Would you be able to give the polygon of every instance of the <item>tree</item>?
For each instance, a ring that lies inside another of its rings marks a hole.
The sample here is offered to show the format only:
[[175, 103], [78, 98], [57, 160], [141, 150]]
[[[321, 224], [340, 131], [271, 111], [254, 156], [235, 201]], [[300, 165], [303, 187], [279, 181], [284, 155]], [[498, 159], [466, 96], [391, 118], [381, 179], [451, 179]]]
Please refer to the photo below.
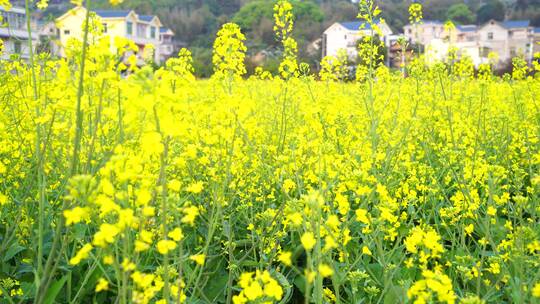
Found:
[[468, 6], [462, 3], [460, 4], [455, 4], [451, 6], [448, 10], [447, 15], [447, 19], [448, 19], [457, 24], [468, 24], [473, 23], [475, 19], [475, 15], [471, 11]]
[[426, 0], [423, 4], [423, 13], [424, 19], [429, 20], [444, 20], [447, 16], [447, 12], [450, 7], [457, 4], [463, 4], [463, 1], [455, 0]]
[[480, 8], [477, 12], [477, 21], [480, 23], [484, 23], [492, 19], [499, 21], [504, 20], [505, 16], [505, 6], [501, 1], [497, 0], [492, 0], [487, 3], [480, 7]]
[[[256, 0], [243, 6], [234, 16], [232, 21], [238, 24], [243, 30], [250, 31], [264, 18], [271, 20], [273, 20], [273, 8], [276, 2], [277, 1], [260, 0]], [[319, 6], [311, 2], [302, 2], [297, 0], [290, 3], [293, 5], [293, 13], [296, 18], [295, 22], [299, 23], [307, 21], [319, 22], [323, 22], [324, 16]]]

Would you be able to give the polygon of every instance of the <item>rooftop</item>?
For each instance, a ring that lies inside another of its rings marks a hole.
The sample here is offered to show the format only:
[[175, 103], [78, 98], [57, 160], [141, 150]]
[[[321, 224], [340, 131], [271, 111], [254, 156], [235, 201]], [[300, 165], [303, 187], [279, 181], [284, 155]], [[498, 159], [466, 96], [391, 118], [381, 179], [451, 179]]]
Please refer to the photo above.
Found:
[[156, 16], [150, 15], [139, 15], [139, 19], [145, 22], [151, 22], [155, 17]]
[[2, 6], [0, 4], [0, 11], [9, 12], [11, 12], [19, 14], [26, 14], [26, 12], [24, 8], [20, 7], [16, 7], [14, 6], [7, 10]]
[[461, 32], [473, 32], [477, 30], [477, 26], [475, 25], [458, 25], [456, 28]]
[[502, 22], [502, 25], [507, 28], [516, 28], [529, 27], [530, 25], [530, 21], [528, 20], [513, 20], [509, 21], [506, 21]]
[[166, 33], [170, 31], [172, 34], [172, 30], [167, 27], [160, 27], [160, 33]]
[[97, 10], [95, 11], [97, 15], [103, 18], [122, 18], [128, 16], [131, 11], [113, 10]]
[[356, 31], [361, 29], [363, 30], [367, 30], [371, 29], [371, 25], [369, 23], [360, 21], [350, 21], [346, 22], [340, 22], [341, 25], [349, 30]]

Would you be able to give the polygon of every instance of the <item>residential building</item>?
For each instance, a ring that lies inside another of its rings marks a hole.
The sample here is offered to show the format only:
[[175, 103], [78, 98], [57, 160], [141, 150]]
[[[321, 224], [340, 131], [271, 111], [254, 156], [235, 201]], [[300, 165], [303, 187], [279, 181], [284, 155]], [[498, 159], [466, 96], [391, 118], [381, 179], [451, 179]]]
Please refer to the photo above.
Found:
[[[139, 15], [134, 11], [124, 10], [113, 11], [103, 10], [95, 10], [96, 15], [101, 18], [104, 30], [104, 35], [108, 35], [111, 40], [111, 48], [114, 44], [114, 37], [121, 37], [131, 39], [137, 45], [138, 49], [137, 55], [141, 61], [145, 48], [151, 45], [154, 47], [154, 61], [159, 64], [162, 60], [161, 47], [161, 32], [162, 24], [157, 16], [149, 15]], [[58, 29], [58, 39], [61, 46], [65, 47], [69, 39], [74, 38], [81, 39], [83, 36], [83, 21], [85, 20], [86, 10], [84, 7], [75, 7], [56, 19], [56, 26]], [[59, 55], [66, 56], [62, 47]]]
[[426, 42], [425, 47], [425, 54], [428, 61], [435, 62], [445, 60], [452, 49], [457, 52], [457, 57], [465, 56], [469, 57], [475, 66], [477, 66], [485, 61], [481, 56], [476, 25], [459, 25], [452, 28], [446, 28], [438, 38], [434, 38]]
[[533, 54], [538, 53], [540, 53], [540, 27], [538, 27], [533, 29]]
[[466, 55], [470, 57], [476, 66], [487, 61], [489, 53], [496, 53], [501, 64], [507, 64], [514, 56], [522, 56], [529, 61], [531, 60], [535, 49], [534, 42], [540, 40], [540, 33], [536, 36], [534, 29], [530, 25], [529, 20], [520, 20], [500, 22], [492, 20], [482, 25], [459, 25], [452, 29], [445, 29], [443, 23], [439, 21], [425, 21], [421, 24], [410, 24], [404, 27], [405, 35], [413, 41], [425, 46], [425, 50], [428, 60], [435, 61], [445, 58], [452, 47], [458, 50], [458, 56]]
[[175, 45], [173, 40], [174, 36], [174, 32], [170, 29], [166, 27], [161, 27], [160, 30], [160, 56], [161, 56], [160, 60], [161, 62], [165, 62], [170, 57], [175, 55]]
[[409, 24], [404, 27], [404, 35], [413, 43], [417, 44], [426, 45], [434, 39], [441, 39], [444, 34], [444, 25], [442, 22], [434, 20], [425, 20], [421, 23], [415, 24]]
[[[16, 55], [25, 60], [29, 58], [30, 53], [30, 49], [28, 41], [30, 36], [28, 30], [25, 9], [18, 7], [13, 7], [8, 10], [0, 6], [0, 14], [3, 20], [0, 26], [0, 39], [2, 40], [3, 50], [0, 55], [0, 59], [10, 59], [12, 55]], [[32, 37], [32, 47], [34, 50], [38, 40], [37, 33], [34, 31], [35, 23], [32, 19], [30, 32]]]
[[57, 38], [59, 35], [59, 31], [54, 21], [45, 22], [47, 21], [42, 21], [38, 23], [39, 33], [39, 43], [37, 47], [37, 53], [47, 53], [53, 55], [58, 55], [61, 51], [61, 46]]
[[477, 25], [460, 25], [456, 26], [455, 31], [451, 31], [456, 36], [449, 38], [458, 43], [471, 42], [475, 42], [478, 40], [477, 31]]
[[399, 37], [398, 35], [398, 39], [391, 40], [388, 47], [387, 66], [398, 69], [398, 68], [403, 70], [406, 65], [414, 58], [415, 52], [414, 48], [409, 42], [406, 37]]
[[[322, 37], [322, 56], [336, 56], [339, 50], [342, 49], [346, 50], [350, 58], [356, 58], [358, 55], [357, 45], [359, 40], [363, 37], [375, 34], [369, 23], [357, 21], [353, 21], [351, 22], [339, 22], [335, 23], [325, 30]], [[392, 31], [386, 23], [378, 23], [377, 25], [381, 31], [380, 39], [386, 43], [386, 38], [392, 34]]]
[[477, 31], [479, 44], [481, 49], [482, 57], [486, 57], [491, 51], [498, 55], [500, 61], [506, 62], [519, 55], [524, 56], [529, 62], [532, 58], [533, 44], [534, 40], [533, 33], [533, 29], [530, 25], [528, 20], [512, 21], [499, 22], [494, 20], [492, 20], [479, 27]]

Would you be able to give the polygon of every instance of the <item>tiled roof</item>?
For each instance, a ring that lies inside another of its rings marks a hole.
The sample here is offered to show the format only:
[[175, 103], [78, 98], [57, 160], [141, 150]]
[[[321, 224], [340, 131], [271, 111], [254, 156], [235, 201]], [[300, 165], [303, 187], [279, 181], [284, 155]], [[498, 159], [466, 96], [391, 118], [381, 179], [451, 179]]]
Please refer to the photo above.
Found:
[[509, 28], [516, 28], [527, 27], [530, 25], [530, 21], [528, 20], [514, 20], [510, 21], [506, 21], [502, 23], [504, 27]]
[[95, 11], [97, 15], [103, 18], [119, 18], [126, 17], [131, 11], [110, 10], [109, 10], [97, 10]]
[[[16, 7], [14, 6], [9, 9], [9, 13], [10, 12], [20, 14], [26, 14], [26, 12], [25, 8], [20, 7]], [[4, 7], [0, 5], [0, 11], [8, 11]]]
[[155, 17], [156, 16], [150, 15], [141, 15], [140, 14], [139, 19], [145, 22], [151, 22]]
[[473, 32], [477, 30], [477, 26], [475, 25], [458, 25], [456, 28], [461, 32]]
[[351, 30], [356, 31], [361, 29], [363, 30], [367, 30], [371, 29], [371, 28], [370, 24], [365, 22], [359, 21], [351, 21], [347, 22], [340, 22], [340, 24], [349, 30]]

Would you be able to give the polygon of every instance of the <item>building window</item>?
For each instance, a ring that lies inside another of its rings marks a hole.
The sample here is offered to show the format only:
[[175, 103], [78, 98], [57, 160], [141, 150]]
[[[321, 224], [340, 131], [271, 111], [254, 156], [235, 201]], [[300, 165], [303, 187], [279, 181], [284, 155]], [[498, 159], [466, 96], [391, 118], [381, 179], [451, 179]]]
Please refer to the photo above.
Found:
[[64, 30], [64, 35], [70, 35], [70, 30]]
[[131, 22], [127, 22], [127, 34], [129, 35], [133, 35], [133, 23]]
[[104, 23], [102, 24], [103, 28], [103, 33], [107, 33], [108, 31], [108, 27], [107, 23]]
[[21, 42], [19, 41], [15, 41], [14, 44], [14, 53], [21, 54], [22, 46]]
[[510, 53], [511, 57], [515, 57], [517, 54], [516, 49], [515, 47], [511, 47], [510, 49]]
[[136, 30], [137, 32], [136, 36], [139, 37], [144, 38], [148, 38], [149, 34], [148, 28], [145, 24], [137, 23], [137, 28]]
[[487, 39], [489, 40], [493, 40], [494, 36], [493, 32], [488, 32], [487, 35]]
[[508, 34], [509, 37], [513, 37], [513, 33], [514, 35], [513, 31], [509, 31]]
[[486, 58], [488, 58], [489, 54], [492, 50], [491, 49], [486, 47], [483, 47], [480, 49], [481, 57]]
[[150, 30], [150, 35], [152, 39], [155, 39], [156, 37], [156, 27], [154, 27], [152, 26]]

